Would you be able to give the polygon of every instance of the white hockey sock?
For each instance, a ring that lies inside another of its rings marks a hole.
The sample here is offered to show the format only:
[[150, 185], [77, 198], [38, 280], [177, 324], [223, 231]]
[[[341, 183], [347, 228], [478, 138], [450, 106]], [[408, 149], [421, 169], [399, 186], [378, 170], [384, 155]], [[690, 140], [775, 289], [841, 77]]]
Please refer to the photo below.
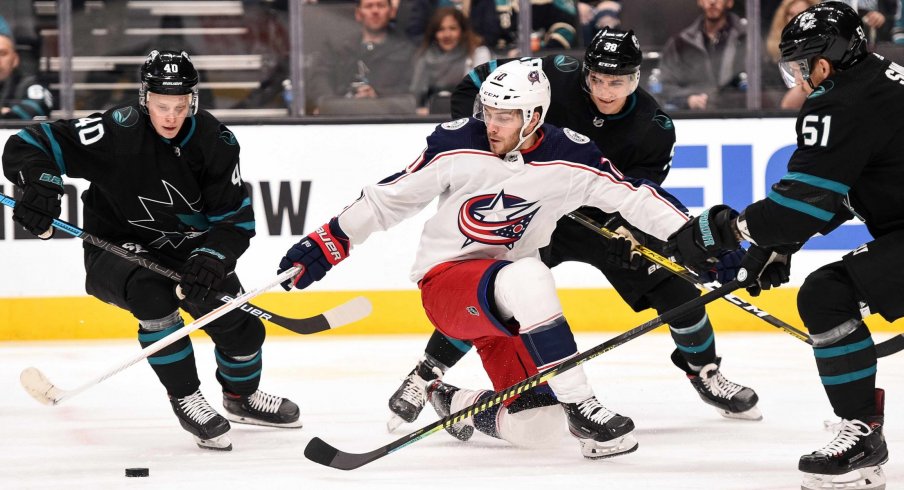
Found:
[[[488, 390], [478, 390], [460, 389], [454, 393], [452, 399], [450, 407], [450, 413], [454, 413], [472, 405], [477, 401], [478, 397], [484, 393], [488, 392]], [[474, 426], [473, 418], [469, 418], [462, 422], [462, 424]]]
[[582, 365], [579, 365], [573, 368], [559, 374], [549, 380], [548, 384], [555, 394], [558, 400], [563, 403], [575, 403], [583, 401], [594, 395], [593, 391], [588, 381]]

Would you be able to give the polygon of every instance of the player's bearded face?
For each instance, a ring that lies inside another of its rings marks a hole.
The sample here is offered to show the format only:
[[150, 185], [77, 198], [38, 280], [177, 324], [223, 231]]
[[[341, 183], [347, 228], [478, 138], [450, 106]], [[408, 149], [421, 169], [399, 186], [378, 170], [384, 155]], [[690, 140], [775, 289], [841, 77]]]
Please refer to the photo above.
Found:
[[492, 152], [501, 155], [516, 149], [519, 141], [523, 123], [523, 117], [520, 110], [498, 109], [484, 106], [479, 118], [485, 122], [487, 129], [487, 135]]
[[191, 95], [168, 95], [152, 93], [148, 93], [147, 98], [147, 107], [151, 122], [154, 128], [159, 135], [168, 139], [175, 137], [181, 128], [186, 118], [189, 114], [189, 109], [191, 101]]

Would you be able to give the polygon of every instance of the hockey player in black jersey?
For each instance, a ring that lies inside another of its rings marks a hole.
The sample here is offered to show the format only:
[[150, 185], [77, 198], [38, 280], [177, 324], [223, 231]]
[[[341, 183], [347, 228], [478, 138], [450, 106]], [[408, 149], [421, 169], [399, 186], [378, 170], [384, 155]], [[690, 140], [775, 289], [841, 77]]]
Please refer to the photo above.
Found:
[[[8, 139], [2, 156], [3, 172], [24, 192], [14, 208], [14, 221], [45, 240], [53, 235], [52, 220], [60, 215], [63, 176], [87, 179], [91, 184], [83, 196], [86, 231], [182, 272], [181, 284], [85, 243], [86, 291], [99, 299], [127, 310], [139, 321], [138, 340], [144, 347], [183, 327], [180, 306], [195, 318], [221, 304], [208, 293], [215, 290], [237, 295], [242, 286], [233, 270], [255, 232], [253, 210], [239, 170], [239, 146], [233, 133], [209, 113], [198, 108], [198, 74], [186, 52], [152, 50], [140, 71], [141, 84], [138, 102], [80, 119], [64, 120], [27, 127]], [[229, 419], [235, 422], [283, 427], [301, 427], [298, 405], [289, 400], [259, 391], [265, 329], [259, 318], [235, 311], [203, 328], [215, 343], [216, 377], [222, 386], [224, 407]], [[194, 435], [199, 447], [230, 451], [229, 422], [209, 405], [201, 393], [190, 337], [184, 337], [147, 359], [166, 390], [173, 409], [184, 429]]]
[[816, 233], [827, 234], [855, 215], [863, 221], [874, 239], [832, 263], [821, 267], [808, 276], [798, 292], [798, 311], [813, 341], [813, 351], [820, 378], [836, 415], [841, 418], [835, 438], [825, 446], [800, 458], [799, 469], [805, 473], [802, 489], [886, 488], [881, 466], [889, 458], [884, 435], [884, 391], [876, 387], [877, 357], [870, 331], [863, 319], [875, 312], [890, 322], [903, 317], [904, 259], [904, 123], [899, 116], [904, 110], [904, 67], [869, 52], [860, 19], [855, 11], [842, 2], [827, 2], [813, 6], [798, 15], [782, 30], [780, 67], [789, 87], [797, 87], [809, 94], [797, 118], [797, 148], [789, 161], [787, 173], [764, 199], [750, 205], [739, 214], [721, 205], [694, 219], [670, 238], [666, 249], [675, 251], [683, 262], [692, 267], [706, 267], [708, 258], [720, 250], [735, 248], [741, 239], [752, 244], [737, 277], [755, 293], [788, 281], [791, 254]]
[[[547, 120], [552, 124], [574, 130], [589, 137], [625, 175], [662, 184], [670, 168], [675, 133], [672, 121], [651, 96], [638, 86], [642, 54], [634, 32], [607, 29], [597, 34], [586, 51], [583, 62], [566, 55], [551, 55], [533, 60], [548, 74], [552, 90], [552, 100]], [[541, 250], [542, 261], [551, 268], [565, 261], [578, 261], [592, 265], [601, 271], [625, 301], [637, 312], [653, 307], [661, 314], [698, 296], [698, 289], [670, 272], [647, 264], [640, 268], [642, 257], [630, 251], [631, 241], [641, 241], [659, 251], [662, 243], [630, 228], [618, 214], [607, 214], [595, 208], [584, 207], [578, 211], [622, 234], [627, 238], [613, 243], [567, 216], [558, 222], [550, 245]], [[670, 332], [677, 346], [671, 357], [673, 362], [684, 371], [703, 401], [714, 406], [726, 417], [757, 420], [762, 417], [756, 406], [758, 398], [753, 390], [726, 379], [719, 369], [721, 360], [716, 354], [713, 328], [704, 308], [700, 308], [670, 324]], [[426, 402], [425, 386], [460, 360], [471, 347], [435, 331], [428, 342], [423, 358], [388, 401], [392, 415], [387, 427], [392, 431], [403, 422], [414, 422]], [[452, 97], [453, 118], [470, 116], [480, 86], [494, 68], [508, 60], [498, 60], [479, 66], [462, 80]], [[723, 263], [738, 266], [741, 252], [725, 256]], [[729, 266], [717, 276], [723, 282], [733, 278], [733, 269]]]

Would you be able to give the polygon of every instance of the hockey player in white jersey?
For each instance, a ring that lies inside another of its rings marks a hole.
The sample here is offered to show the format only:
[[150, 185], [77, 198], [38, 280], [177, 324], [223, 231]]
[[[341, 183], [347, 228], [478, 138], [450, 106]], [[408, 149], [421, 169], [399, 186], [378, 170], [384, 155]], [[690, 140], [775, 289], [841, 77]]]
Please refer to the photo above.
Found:
[[[474, 117], [440, 124], [427, 140], [427, 150], [406, 169], [362, 190], [361, 196], [329, 222], [291, 247], [278, 265], [281, 271], [301, 263], [304, 271], [283, 287], [306, 288], [349, 255], [351, 247], [362, 244], [372, 232], [388, 229], [439, 198], [437, 213], [425, 223], [410, 278], [421, 288], [423, 306], [432, 324], [445, 335], [474, 343], [495, 390], [503, 389], [578, 354], [578, 349], [558, 299], [552, 273], [539, 259], [538, 250], [547, 244], [558, 219], [584, 204], [611, 213], [617, 212], [642, 231], [663, 240], [688, 220], [684, 206], [653, 183], [625, 179], [589, 140], [576, 132], [542, 124], [550, 102], [550, 86], [541, 68], [514, 61], [498, 67], [482, 86]], [[484, 412], [450, 430], [465, 440], [475, 429], [520, 445], [540, 444], [556, 434], [564, 409], [571, 433], [579, 440], [583, 456], [594, 459], [631, 452], [637, 448], [633, 421], [604, 407], [596, 397], [582, 367], [578, 365], [500, 408]], [[428, 387], [430, 400], [440, 412], [451, 413], [475, 402], [490, 392], [465, 390], [437, 382]]]

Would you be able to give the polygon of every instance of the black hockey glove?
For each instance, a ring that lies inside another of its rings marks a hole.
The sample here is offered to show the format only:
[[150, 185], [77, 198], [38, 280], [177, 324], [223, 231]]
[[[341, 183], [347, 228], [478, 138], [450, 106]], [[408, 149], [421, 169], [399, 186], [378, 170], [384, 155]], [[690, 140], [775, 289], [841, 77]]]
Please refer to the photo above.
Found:
[[184, 264], [181, 273], [182, 279], [177, 289], [177, 297], [193, 303], [201, 303], [206, 299], [210, 291], [219, 291], [228, 273], [225, 256], [215, 250], [208, 248], [199, 248], [192, 251], [192, 254]]
[[30, 169], [27, 176], [20, 171], [19, 176], [19, 184], [24, 190], [23, 196], [16, 203], [13, 213], [13, 220], [22, 226], [28, 231], [45, 241], [53, 236], [54, 229], [52, 225], [53, 220], [59, 217], [61, 213], [61, 200], [63, 192], [62, 179], [58, 176], [49, 174], [39, 169]]
[[296, 265], [303, 265], [302, 271], [292, 279], [286, 281], [280, 284], [287, 291], [293, 288], [304, 289], [309, 286], [315, 281], [322, 279], [329, 270], [348, 256], [350, 247], [349, 239], [339, 226], [337, 218], [333, 218], [329, 223], [324, 225], [308, 235], [290, 248], [280, 262], [278, 274]]
[[718, 281], [719, 283], [724, 284], [735, 279], [747, 252], [743, 247], [736, 250], [723, 252], [717, 257], [718, 261], [715, 266], [710, 268], [704, 275], [704, 279], [708, 282]]
[[752, 245], [741, 263], [741, 267], [736, 275], [741, 286], [746, 288], [751, 296], [758, 296], [762, 290], [768, 290], [773, 287], [777, 287], [789, 281], [790, 277], [790, 267], [791, 255], [778, 253], [772, 249]]
[[[619, 236], [609, 239], [607, 246], [606, 260], [607, 266], [618, 268], [632, 270], [636, 270], [643, 264], [644, 260], [642, 254], [634, 249], [635, 246], [645, 245], [645, 236], [638, 230], [623, 222], [624, 223], [613, 230]], [[607, 223], [606, 227], [611, 230], [612, 223]]]
[[739, 243], [732, 228], [731, 222], [738, 216], [737, 212], [725, 205], [716, 205], [688, 221], [669, 237], [664, 249], [666, 255], [674, 256], [679, 263], [699, 273], [703, 273], [717, 263], [717, 258], [721, 252], [737, 250]]

